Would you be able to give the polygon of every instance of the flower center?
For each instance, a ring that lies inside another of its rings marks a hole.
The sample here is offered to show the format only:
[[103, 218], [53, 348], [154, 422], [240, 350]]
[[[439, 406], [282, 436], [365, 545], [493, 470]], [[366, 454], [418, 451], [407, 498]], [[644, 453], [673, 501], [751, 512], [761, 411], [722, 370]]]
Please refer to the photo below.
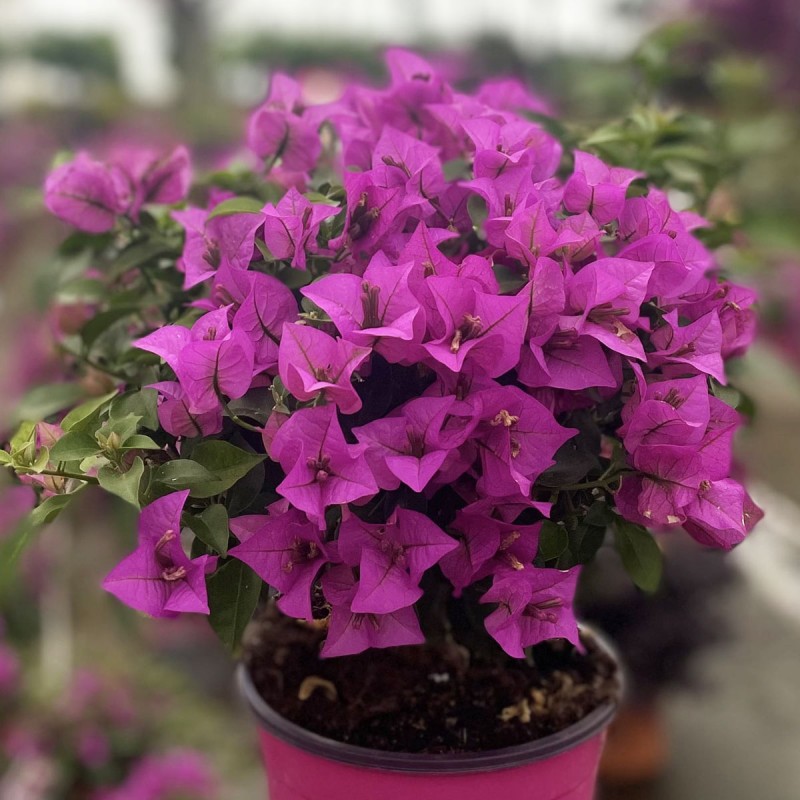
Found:
[[176, 534], [173, 530], [169, 529], [162, 536], [156, 544], [154, 550], [157, 563], [166, 570], [173, 567], [173, 561], [165, 551], [168, 544], [176, 538]]
[[373, 222], [380, 214], [380, 208], [367, 209], [367, 205], [368, 197], [366, 191], [360, 195], [359, 200], [351, 216], [351, 221], [348, 229], [348, 233], [352, 241], [358, 240], [367, 234]]
[[455, 394], [457, 400], [462, 401], [469, 395], [471, 389], [472, 381], [466, 374], [460, 373], [456, 381]]
[[381, 538], [379, 545], [382, 552], [388, 555], [392, 564], [402, 567], [406, 566], [406, 551], [403, 546], [387, 538]]
[[155, 549], [155, 555], [157, 563], [162, 568], [161, 577], [164, 581], [173, 582], [180, 580], [186, 577], [187, 571], [184, 566], [176, 566], [170, 556], [164, 550], [170, 542], [176, 539], [176, 535], [174, 531], [169, 528], [162, 536], [156, 544]]
[[409, 426], [406, 431], [408, 442], [406, 450], [407, 454], [417, 458], [422, 458], [425, 452], [424, 435]]
[[694, 342], [688, 342], [687, 344], [675, 351], [672, 355], [673, 358], [682, 357], [690, 354], [695, 352], [696, 346]]
[[221, 263], [221, 255], [219, 247], [216, 243], [209, 242], [205, 252], [203, 255], [203, 259], [207, 264], [214, 269], [218, 269]]
[[388, 166], [398, 168], [402, 170], [407, 177], [411, 177], [411, 173], [407, 165], [401, 162], [399, 162], [391, 156], [386, 155], [382, 157], [383, 163]]
[[659, 400], [668, 404], [677, 410], [685, 402], [685, 398], [681, 396], [679, 391], [673, 387], [664, 396], [660, 396], [660, 392], [656, 394], [655, 399]]
[[289, 549], [290, 555], [289, 560], [284, 564], [282, 568], [285, 572], [290, 573], [293, 569], [295, 564], [299, 564], [312, 561], [319, 555], [319, 548], [316, 542], [296, 537], [293, 540]]
[[508, 410], [502, 408], [490, 422], [490, 425], [495, 427], [502, 425], [507, 428], [509, 428], [519, 422], [519, 416], [510, 414]]
[[532, 603], [527, 606], [523, 613], [526, 616], [542, 621], [554, 624], [558, 621], [558, 615], [549, 609], [561, 608], [563, 604], [561, 598], [554, 598], [538, 603]]
[[235, 300], [227, 288], [221, 284], [216, 284], [214, 287], [214, 291], [219, 307], [233, 305], [238, 309], [239, 305]]
[[377, 616], [378, 615], [365, 613], [353, 613], [351, 616], [351, 625], [354, 630], [359, 630], [365, 621], [371, 624], [376, 631], [380, 628], [380, 623]]
[[576, 346], [579, 335], [575, 330], [568, 330], [555, 332], [547, 344], [548, 349], [571, 349]]
[[318, 381], [330, 382], [328, 383], [334, 382], [332, 365], [328, 364], [327, 366], [313, 367], [313, 374]]
[[614, 308], [610, 302], [606, 302], [592, 309], [588, 316], [589, 320], [598, 324], [612, 324], [615, 318], [624, 316], [630, 313], [628, 308]]
[[513, 569], [519, 571], [524, 569], [524, 565], [513, 553], [509, 552], [510, 547], [521, 538], [521, 532], [514, 530], [505, 536], [501, 542], [499, 550], [502, 554], [503, 560]]
[[307, 460], [307, 466], [315, 472], [314, 479], [317, 482], [323, 482], [327, 480], [330, 475], [330, 457], [326, 455], [321, 455], [317, 457], [309, 457]]
[[186, 577], [187, 572], [185, 566], [176, 566], [172, 566], [164, 569], [161, 574], [163, 580], [170, 582], [174, 582], [182, 579]]
[[362, 328], [372, 328], [379, 327], [382, 323], [379, 313], [379, 307], [378, 302], [381, 288], [365, 281], [362, 284], [362, 295], [361, 299], [364, 316]]
[[480, 337], [483, 328], [483, 324], [480, 317], [468, 314], [464, 314], [463, 320], [455, 332], [451, 344], [450, 349], [452, 353], [457, 353], [463, 342]]

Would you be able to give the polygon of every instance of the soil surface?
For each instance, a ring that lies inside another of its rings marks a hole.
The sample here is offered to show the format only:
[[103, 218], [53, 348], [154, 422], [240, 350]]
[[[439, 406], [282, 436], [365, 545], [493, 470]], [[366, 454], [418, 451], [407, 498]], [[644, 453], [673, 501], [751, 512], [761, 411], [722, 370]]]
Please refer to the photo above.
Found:
[[404, 647], [370, 651], [360, 655], [322, 660], [317, 657], [325, 633], [271, 611], [249, 630], [246, 659], [255, 684], [267, 703], [281, 715], [309, 730], [335, 740], [379, 750], [415, 753], [451, 753], [483, 751], [526, 743], [564, 729], [604, 703], [617, 697], [619, 686], [615, 663], [588, 637], [584, 655], [564, 641], [548, 642], [534, 648], [532, 663], [503, 657], [501, 661], [481, 662], [456, 644], [448, 652], [428, 646]]

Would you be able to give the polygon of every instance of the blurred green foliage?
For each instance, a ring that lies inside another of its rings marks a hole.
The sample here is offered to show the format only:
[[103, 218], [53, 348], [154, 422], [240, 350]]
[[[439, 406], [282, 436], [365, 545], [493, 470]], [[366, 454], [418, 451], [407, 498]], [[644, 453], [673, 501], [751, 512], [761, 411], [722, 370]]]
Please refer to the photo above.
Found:
[[8, 47], [4, 52], [0, 51], [0, 57], [27, 56], [34, 60], [48, 65], [73, 71], [87, 76], [92, 75], [112, 81], [118, 81], [120, 76], [119, 58], [115, 44], [110, 37], [103, 35], [87, 35], [75, 36], [53, 33], [43, 33], [14, 48]]

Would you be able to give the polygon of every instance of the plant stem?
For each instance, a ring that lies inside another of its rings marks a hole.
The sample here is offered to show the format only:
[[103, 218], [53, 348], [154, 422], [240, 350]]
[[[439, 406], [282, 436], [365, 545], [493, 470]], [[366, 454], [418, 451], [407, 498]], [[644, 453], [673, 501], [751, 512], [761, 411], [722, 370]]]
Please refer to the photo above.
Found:
[[217, 392], [217, 396], [222, 404], [224, 409], [233, 423], [244, 429], [261, 434], [263, 433], [263, 428], [251, 424], [243, 420], [231, 410], [227, 402], [221, 393]]
[[632, 470], [622, 470], [606, 476], [602, 476], [598, 480], [558, 487], [557, 491], [574, 491], [587, 490], [597, 488], [606, 488], [624, 474], [629, 474]]
[[49, 470], [45, 469], [34, 473], [29, 473], [27, 474], [48, 475], [46, 476], [61, 477], [67, 479], [71, 479], [80, 480], [92, 484], [99, 484], [98, 478], [78, 473], [67, 472], [58, 470]]

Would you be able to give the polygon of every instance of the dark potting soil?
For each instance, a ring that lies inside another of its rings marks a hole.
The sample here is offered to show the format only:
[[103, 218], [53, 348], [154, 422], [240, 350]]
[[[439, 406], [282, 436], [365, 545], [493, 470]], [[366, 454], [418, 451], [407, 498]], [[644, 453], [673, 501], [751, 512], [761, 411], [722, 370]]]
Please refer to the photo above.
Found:
[[322, 660], [317, 656], [324, 633], [275, 613], [268, 613], [252, 628], [248, 636], [246, 660], [255, 685], [268, 704], [281, 715], [308, 730], [338, 741], [379, 750], [415, 753], [454, 753], [483, 751], [521, 744], [561, 731], [619, 694], [618, 671], [612, 659], [589, 636], [585, 640], [586, 652], [582, 654], [566, 642], [547, 642], [534, 648], [532, 663], [508, 658], [499, 663], [470, 659], [465, 649], [455, 646], [448, 652], [428, 646], [391, 648], [345, 657]]

